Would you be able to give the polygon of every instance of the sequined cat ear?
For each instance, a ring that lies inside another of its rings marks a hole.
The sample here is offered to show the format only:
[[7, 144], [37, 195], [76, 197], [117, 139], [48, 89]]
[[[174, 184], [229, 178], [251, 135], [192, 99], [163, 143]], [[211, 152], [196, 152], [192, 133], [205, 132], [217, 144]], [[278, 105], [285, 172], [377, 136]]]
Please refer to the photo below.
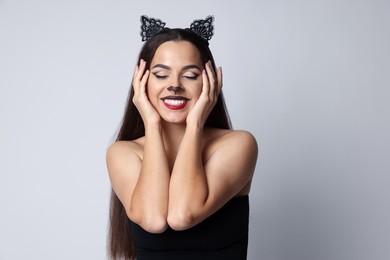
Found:
[[142, 15], [140, 21], [141, 19], [141, 33], [142, 41], [146, 41], [147, 40], [151, 37], [159, 33], [164, 27], [166, 23], [161, 21], [161, 20], [153, 18], [150, 18], [144, 15]]
[[208, 41], [212, 38], [213, 34], [214, 26], [213, 27], [214, 18], [213, 16], [209, 16], [204, 20], [195, 20], [191, 23], [190, 28], [193, 32], [203, 39], [207, 41]]

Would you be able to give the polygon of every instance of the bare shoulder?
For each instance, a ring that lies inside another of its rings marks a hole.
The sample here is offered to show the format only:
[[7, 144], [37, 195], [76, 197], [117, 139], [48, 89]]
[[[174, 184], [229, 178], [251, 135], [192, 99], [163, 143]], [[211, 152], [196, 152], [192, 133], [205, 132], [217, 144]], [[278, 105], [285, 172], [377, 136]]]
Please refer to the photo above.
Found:
[[234, 149], [238, 153], [253, 153], [257, 154], [258, 147], [256, 139], [253, 134], [247, 131], [243, 130], [237, 130], [215, 129], [209, 129], [209, 136], [208, 145], [213, 151], [218, 150], [221, 148], [225, 149], [231, 147], [228, 150]]
[[238, 142], [246, 144], [253, 144], [251, 145], [257, 144], [255, 137], [249, 132], [244, 130], [230, 130], [229, 132], [225, 134], [221, 140], [222, 141], [227, 141]]
[[106, 158], [106, 163], [111, 184], [113, 189], [123, 205], [129, 205], [129, 200], [133, 191], [138, 178], [142, 160], [143, 140], [141, 139], [130, 141], [118, 141], [110, 145], [107, 151]]
[[127, 173], [131, 171], [131, 167], [136, 168], [135, 166], [139, 164], [142, 160], [143, 152], [143, 138], [130, 141], [117, 141], [110, 145], [107, 151], [106, 156], [106, 163], [109, 175], [113, 182], [113, 177], [121, 175], [127, 172]]
[[214, 185], [214, 195], [216, 198], [220, 196], [226, 199], [236, 196], [240, 196], [248, 194], [250, 190], [251, 182], [256, 166], [258, 154], [258, 148], [256, 139], [250, 132], [241, 130], [232, 130], [210, 129], [210, 140], [205, 150], [204, 158], [206, 173], [208, 176], [208, 180], [211, 186]]
[[138, 139], [130, 141], [117, 141], [111, 144], [108, 149], [107, 152], [107, 161], [112, 160], [117, 158], [126, 157], [132, 154], [132, 155], [136, 155], [142, 159], [142, 155], [144, 139], [143, 137]]
[[229, 169], [238, 174], [245, 174], [249, 177], [253, 175], [258, 156], [258, 148], [256, 139], [250, 132], [242, 130], [211, 129], [208, 130], [205, 147], [204, 146], [203, 160], [206, 165], [215, 171], [215, 168]]

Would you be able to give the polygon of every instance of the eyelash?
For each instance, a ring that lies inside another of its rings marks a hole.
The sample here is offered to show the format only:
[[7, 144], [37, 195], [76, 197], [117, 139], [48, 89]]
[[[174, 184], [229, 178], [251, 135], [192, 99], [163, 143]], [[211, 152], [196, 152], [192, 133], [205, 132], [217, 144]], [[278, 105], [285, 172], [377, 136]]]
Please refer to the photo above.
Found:
[[154, 74], [157, 79], [164, 79], [168, 77], [169, 76], [162, 76], [155, 74]]
[[192, 80], [196, 80], [199, 76], [200, 75], [196, 74], [193, 76], [183, 76], [186, 78]]
[[[193, 76], [182, 76], [185, 78], [192, 80], [196, 80], [199, 76], [200, 75], [196, 74]], [[162, 76], [157, 74], [158, 73], [153, 73], [156, 78], [159, 79], [164, 79], [168, 78], [168, 76], [164, 76], [166, 75]]]

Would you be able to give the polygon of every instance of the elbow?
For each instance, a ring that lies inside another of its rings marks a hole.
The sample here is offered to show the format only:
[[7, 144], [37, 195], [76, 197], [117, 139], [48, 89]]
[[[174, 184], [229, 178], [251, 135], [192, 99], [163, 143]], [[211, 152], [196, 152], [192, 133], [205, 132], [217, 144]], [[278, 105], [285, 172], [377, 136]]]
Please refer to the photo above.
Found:
[[127, 210], [127, 215], [131, 221], [132, 221], [137, 224], [141, 227], [146, 231], [150, 233], [157, 234], [162, 233], [168, 228], [168, 224], [165, 216], [154, 214], [143, 216], [139, 214], [135, 214], [128, 211]]
[[182, 212], [173, 214], [168, 213], [167, 222], [167, 223], [172, 229], [176, 231], [180, 231], [185, 230], [193, 226], [194, 226], [194, 218], [191, 213], [187, 212]]
[[148, 221], [142, 222], [140, 226], [146, 231], [150, 233], [156, 234], [163, 233], [168, 227], [168, 225], [166, 219], [162, 219], [156, 220], [158, 219], [153, 219], [152, 221]]

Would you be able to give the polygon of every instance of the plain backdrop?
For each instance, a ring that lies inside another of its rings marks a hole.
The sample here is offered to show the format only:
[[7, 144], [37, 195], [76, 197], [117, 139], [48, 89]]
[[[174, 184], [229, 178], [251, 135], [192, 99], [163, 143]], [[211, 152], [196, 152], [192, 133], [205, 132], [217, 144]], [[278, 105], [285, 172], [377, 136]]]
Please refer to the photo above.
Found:
[[390, 49], [390, 2], [386, 0], [354, 0], [196, 1], [181, 1], [70, 0], [64, 1], [36, 0], [0, 0], [0, 260], [39, 259], [75, 260], [80, 259], [106, 259], [106, 243], [110, 186], [105, 163], [105, 154], [121, 120], [137, 55], [142, 45], [139, 19], [142, 14], [162, 19], [170, 27], [188, 27], [191, 22], [211, 14], [215, 16], [215, 36], [210, 42], [216, 61], [224, 70], [224, 91], [234, 128], [252, 131], [259, 143], [259, 158], [251, 193], [249, 260], [390, 260], [390, 188]]

